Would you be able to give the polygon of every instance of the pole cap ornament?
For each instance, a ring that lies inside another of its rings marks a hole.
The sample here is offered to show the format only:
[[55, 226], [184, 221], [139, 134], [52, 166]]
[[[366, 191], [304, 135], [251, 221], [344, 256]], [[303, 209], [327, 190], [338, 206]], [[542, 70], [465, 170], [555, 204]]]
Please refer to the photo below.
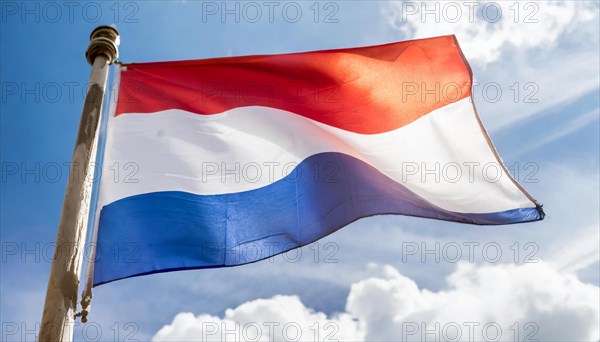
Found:
[[91, 32], [90, 43], [86, 51], [86, 58], [89, 64], [93, 65], [95, 58], [100, 55], [104, 55], [110, 64], [114, 63], [118, 57], [118, 49], [120, 42], [119, 34], [114, 26], [99, 26]]

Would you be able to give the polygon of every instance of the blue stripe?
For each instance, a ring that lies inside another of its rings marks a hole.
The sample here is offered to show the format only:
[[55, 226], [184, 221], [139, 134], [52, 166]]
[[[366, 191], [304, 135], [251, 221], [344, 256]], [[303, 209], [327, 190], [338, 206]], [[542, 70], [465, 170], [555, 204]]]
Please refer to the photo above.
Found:
[[[541, 208], [529, 208], [482, 214], [465, 214], [446, 211], [429, 203], [366, 163], [342, 153], [321, 153], [307, 158], [287, 177], [265, 187], [245, 192], [217, 195], [198, 195], [182, 192], [158, 192], [129, 197], [104, 206], [100, 215], [94, 286], [119, 279], [147, 274], [177, 270], [234, 266], [257, 261], [313, 242], [360, 218], [380, 214], [398, 214], [483, 225], [505, 224], [540, 220], [544, 217]], [[321, 171], [317, 178], [316, 169]]]

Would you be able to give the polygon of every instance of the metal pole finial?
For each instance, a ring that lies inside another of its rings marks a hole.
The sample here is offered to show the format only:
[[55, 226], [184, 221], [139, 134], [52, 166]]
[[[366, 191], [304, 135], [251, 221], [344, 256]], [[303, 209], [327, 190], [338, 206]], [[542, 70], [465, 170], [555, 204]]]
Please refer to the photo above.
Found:
[[108, 26], [100, 26], [93, 30], [90, 36], [90, 43], [86, 51], [86, 58], [89, 64], [93, 65], [95, 58], [100, 55], [104, 55], [107, 59], [109, 64], [114, 63], [118, 57], [118, 48], [120, 44], [120, 38], [119, 33], [114, 26]]

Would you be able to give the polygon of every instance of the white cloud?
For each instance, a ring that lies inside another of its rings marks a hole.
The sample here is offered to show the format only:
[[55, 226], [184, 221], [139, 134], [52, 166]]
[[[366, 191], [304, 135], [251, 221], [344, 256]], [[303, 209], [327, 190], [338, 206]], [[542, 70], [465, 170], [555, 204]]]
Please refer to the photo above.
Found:
[[[598, 339], [598, 287], [582, 283], [573, 274], [562, 275], [546, 264], [504, 265], [477, 267], [471, 264], [462, 263], [447, 279], [448, 290], [436, 292], [418, 289], [412, 280], [403, 276], [387, 265], [384, 278], [372, 278], [353, 285], [346, 309], [365, 324], [367, 340], [423, 340], [425, 328], [439, 332], [442, 340], [451, 340], [457, 335], [449, 333], [459, 331], [462, 336], [461, 340], [494, 340], [497, 327], [501, 328], [501, 340], [514, 340], [515, 329], [522, 334], [533, 333], [530, 337], [544, 341], [572, 341]], [[409, 334], [408, 328], [418, 326], [417, 334]], [[475, 322], [479, 324], [470, 332], [468, 322]], [[382, 306], [370, 304], [382, 302], [387, 303]]]
[[327, 340], [327, 335], [340, 340], [355, 341], [364, 340], [364, 334], [359, 331], [357, 323], [346, 313], [328, 319], [327, 315], [319, 312], [315, 312], [304, 305], [297, 296], [283, 296], [279, 295], [269, 299], [259, 299], [245, 303], [233, 309], [226, 310], [223, 318], [207, 315], [201, 315], [196, 317], [191, 313], [181, 313], [176, 315], [172, 323], [163, 327], [152, 339], [156, 341], [276, 341], [288, 340], [317, 341]]
[[562, 34], [574, 31], [577, 25], [588, 22], [595, 23], [598, 7], [597, 3], [582, 1], [533, 1], [521, 2], [513, 1], [484, 2], [466, 1], [436, 2], [414, 1], [391, 1], [388, 15], [391, 25], [408, 37], [415, 38], [452, 34], [456, 34], [467, 57], [483, 66], [497, 60], [500, 56], [503, 48], [509, 46], [521, 49], [542, 48], [552, 48]]
[[[549, 264], [499, 265], [477, 267], [473, 264], [461, 263], [447, 279], [447, 289], [434, 292], [419, 288], [413, 280], [404, 276], [391, 266], [373, 266], [379, 275], [354, 283], [347, 298], [346, 312], [330, 317], [307, 308], [296, 296], [276, 296], [272, 298], [251, 301], [226, 311], [223, 318], [207, 315], [195, 316], [191, 313], [179, 313], [170, 324], [165, 326], [153, 337], [155, 341], [222, 340], [250, 340], [258, 336], [262, 340], [294, 340], [298, 335], [292, 326], [299, 327], [302, 332], [301, 340], [315, 340], [315, 329], [319, 328], [319, 340], [364, 340], [417, 341], [424, 340], [427, 332], [427, 340], [454, 340], [458, 341], [489, 340], [514, 341], [517, 332], [519, 341], [527, 338], [548, 341], [598, 340], [599, 334], [599, 287], [583, 283], [572, 273], [562, 274]], [[270, 332], [268, 328], [275, 323], [280, 323]]]

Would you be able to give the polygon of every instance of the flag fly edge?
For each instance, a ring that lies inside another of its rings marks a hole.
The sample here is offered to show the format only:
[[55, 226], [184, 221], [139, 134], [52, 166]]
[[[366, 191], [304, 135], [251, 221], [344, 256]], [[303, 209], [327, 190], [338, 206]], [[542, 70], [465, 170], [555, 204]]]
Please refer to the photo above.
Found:
[[[543, 220], [545, 217], [545, 213], [543, 210], [543, 205], [540, 203], [532, 196], [514, 179], [502, 160], [499, 155], [478, 113], [473, 97], [471, 95], [471, 100], [473, 111], [482, 133], [484, 136], [491, 151], [504, 172], [512, 182], [531, 202], [535, 204], [540, 217], [539, 220]], [[471, 83], [471, 86], [473, 83], [473, 73], [470, 64], [466, 58], [462, 49], [454, 33], [452, 36], [462, 59], [468, 70]]]

